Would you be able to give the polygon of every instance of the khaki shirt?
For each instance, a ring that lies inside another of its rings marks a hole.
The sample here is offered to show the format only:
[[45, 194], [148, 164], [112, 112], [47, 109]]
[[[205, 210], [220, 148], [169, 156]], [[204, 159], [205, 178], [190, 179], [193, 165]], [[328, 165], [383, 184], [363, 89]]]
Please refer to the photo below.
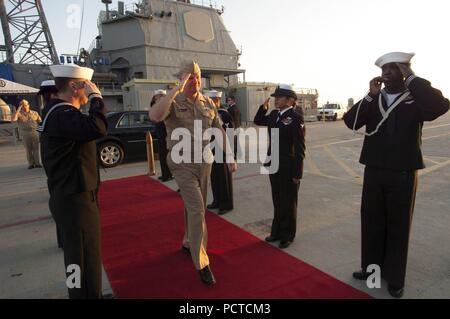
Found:
[[[212, 127], [218, 128], [222, 128], [222, 124], [216, 108], [211, 98], [205, 97], [200, 92], [194, 104], [188, 101], [184, 94], [180, 94], [176, 97], [169, 110], [169, 112], [165, 120], [165, 123], [167, 131], [167, 141], [168, 149], [171, 150], [176, 144], [180, 142], [179, 140], [172, 140], [171, 137], [173, 131], [178, 128], [184, 128], [190, 131], [191, 137], [191, 152], [194, 152], [194, 120], [202, 120], [202, 134], [206, 130]], [[202, 139], [202, 146], [204, 147], [208, 145], [211, 141]]]
[[31, 110], [27, 113], [21, 112], [19, 112], [17, 120], [18, 124], [20, 130], [27, 132], [36, 131], [40, 122], [41, 122], [41, 118], [37, 112]]

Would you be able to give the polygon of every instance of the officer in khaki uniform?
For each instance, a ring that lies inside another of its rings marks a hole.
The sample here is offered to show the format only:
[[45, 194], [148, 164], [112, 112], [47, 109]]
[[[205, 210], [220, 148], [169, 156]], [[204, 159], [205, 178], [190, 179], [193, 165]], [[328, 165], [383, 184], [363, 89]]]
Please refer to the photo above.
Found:
[[[208, 285], [212, 285], [216, 282], [209, 266], [209, 259], [207, 253], [207, 230], [205, 220], [208, 178], [211, 172], [212, 155], [211, 151], [206, 151], [211, 157], [211, 161], [206, 162], [203, 156], [203, 148], [209, 144], [209, 140], [202, 140], [202, 160], [199, 164], [194, 161], [194, 141], [198, 138], [194, 137], [194, 121], [200, 120], [202, 125], [202, 134], [206, 130], [213, 127], [222, 130], [224, 142], [228, 143], [216, 109], [212, 100], [202, 95], [200, 91], [201, 87], [201, 71], [197, 63], [191, 61], [185, 62], [181, 70], [176, 76], [180, 78], [180, 84], [169, 92], [165, 97], [161, 99], [150, 109], [149, 114], [152, 121], [159, 122], [164, 119], [168, 135], [167, 143], [169, 152], [167, 160], [170, 169], [180, 189], [185, 207], [185, 233], [182, 246], [183, 250], [190, 253], [194, 264], [199, 273], [201, 280]], [[191, 151], [189, 163], [175, 163], [172, 157], [172, 150], [180, 141], [171, 139], [172, 132], [178, 128], [186, 129], [190, 132], [191, 142]], [[230, 161], [230, 170], [234, 172], [236, 168], [233, 153], [229, 147], [227, 157]]]
[[29, 169], [41, 168], [39, 156], [39, 135], [36, 131], [41, 120], [40, 116], [37, 112], [30, 110], [30, 106], [28, 100], [21, 100], [19, 107], [12, 117], [12, 122], [18, 122], [20, 133], [22, 137], [24, 146], [26, 150], [28, 165], [29, 163]]

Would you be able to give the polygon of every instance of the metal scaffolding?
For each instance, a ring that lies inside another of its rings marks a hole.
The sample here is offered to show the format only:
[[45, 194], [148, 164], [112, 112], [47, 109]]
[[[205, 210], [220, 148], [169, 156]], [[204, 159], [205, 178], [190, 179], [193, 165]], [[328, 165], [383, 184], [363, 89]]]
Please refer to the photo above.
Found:
[[[0, 17], [5, 41], [5, 45], [1, 50], [6, 52], [6, 60], [8, 63], [31, 64], [39, 64], [43, 65], [54, 64], [59, 64], [58, 56], [45, 15], [41, 2], [41, 0], [0, 0]], [[8, 2], [8, 9], [5, 3]]]

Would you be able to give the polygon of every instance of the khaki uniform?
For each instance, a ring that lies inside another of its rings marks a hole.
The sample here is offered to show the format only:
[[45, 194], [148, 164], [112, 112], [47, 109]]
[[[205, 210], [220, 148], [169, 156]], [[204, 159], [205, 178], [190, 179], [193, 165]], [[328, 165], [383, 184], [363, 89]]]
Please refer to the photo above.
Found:
[[[201, 120], [203, 133], [206, 129], [213, 127], [221, 128], [221, 122], [216, 109], [212, 100], [200, 94], [194, 104], [189, 102], [183, 94], [179, 94], [176, 98], [171, 107], [165, 122], [167, 129], [168, 136], [167, 141], [169, 153], [167, 159], [169, 167], [180, 189], [185, 207], [185, 233], [183, 241], [183, 245], [190, 248], [192, 259], [197, 270], [200, 270], [209, 265], [209, 259], [206, 251], [207, 243], [207, 229], [205, 221], [205, 214], [207, 195], [208, 178], [211, 172], [211, 164], [203, 163], [183, 163], [177, 164], [172, 160], [171, 151], [179, 141], [174, 141], [170, 139], [173, 131], [178, 128], [186, 128], [191, 134], [191, 160], [193, 160], [194, 144], [194, 120]], [[209, 140], [203, 140], [202, 144], [203, 148], [209, 144]]]
[[38, 113], [30, 110], [28, 113], [19, 112], [17, 123], [18, 122], [20, 133], [22, 137], [24, 146], [26, 150], [28, 164], [31, 166], [35, 166], [40, 165], [39, 148], [39, 135], [37, 131], [38, 126], [41, 121], [41, 119]]

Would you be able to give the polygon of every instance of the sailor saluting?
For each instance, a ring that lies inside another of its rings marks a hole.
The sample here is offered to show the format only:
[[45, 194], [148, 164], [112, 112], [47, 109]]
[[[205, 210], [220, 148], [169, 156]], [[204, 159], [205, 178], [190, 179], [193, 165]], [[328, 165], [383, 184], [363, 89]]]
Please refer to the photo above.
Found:
[[[97, 204], [97, 193], [99, 186], [98, 158], [95, 140], [107, 134], [107, 122], [105, 116], [106, 111], [99, 89], [90, 81], [94, 70], [73, 65], [56, 65], [49, 67], [55, 79], [55, 85], [58, 92], [56, 98], [51, 99], [43, 111], [44, 120], [39, 130], [41, 134], [41, 149], [43, 165], [48, 179], [48, 187], [50, 195], [49, 207], [62, 236], [65, 266], [68, 271], [68, 266], [75, 265], [79, 267], [80, 279], [80, 286], [69, 289], [69, 298], [100, 298], [102, 286], [101, 281], [100, 227], [99, 220], [99, 210]], [[79, 111], [80, 107], [90, 102], [89, 115], [84, 115]]]
[[[266, 237], [266, 242], [273, 242], [280, 241], [279, 248], [284, 249], [290, 246], [295, 239], [297, 228], [298, 195], [300, 186], [300, 182], [303, 176], [303, 161], [305, 157], [305, 139], [304, 120], [302, 116], [294, 110], [294, 106], [297, 100], [297, 95], [291, 85], [281, 84], [271, 96], [275, 98], [275, 105], [277, 109], [268, 114], [270, 98], [260, 107], [254, 119], [255, 124], [261, 126], [268, 126], [270, 136], [274, 130], [279, 130], [279, 157], [280, 163], [278, 171], [270, 175], [270, 180], [274, 211], [274, 218], [272, 224], [270, 236]], [[268, 154], [272, 154], [272, 144], [270, 144]]]
[[344, 117], [345, 124], [351, 129], [357, 130], [366, 125], [365, 138], [360, 160], [365, 166], [364, 181], [361, 208], [362, 240], [362, 270], [354, 273], [354, 278], [364, 280], [371, 274], [366, 272], [368, 265], [380, 265], [382, 277], [388, 282], [388, 290], [391, 295], [398, 298], [402, 296], [405, 279], [409, 238], [413, 214], [417, 184], [418, 170], [423, 169], [424, 165], [421, 149], [421, 141], [423, 122], [435, 120], [449, 110], [449, 101], [426, 80], [415, 76], [409, 64], [414, 54], [395, 52], [381, 56], [375, 64], [382, 69], [382, 75], [373, 79], [370, 83], [370, 92], [364, 99], [355, 105]]

